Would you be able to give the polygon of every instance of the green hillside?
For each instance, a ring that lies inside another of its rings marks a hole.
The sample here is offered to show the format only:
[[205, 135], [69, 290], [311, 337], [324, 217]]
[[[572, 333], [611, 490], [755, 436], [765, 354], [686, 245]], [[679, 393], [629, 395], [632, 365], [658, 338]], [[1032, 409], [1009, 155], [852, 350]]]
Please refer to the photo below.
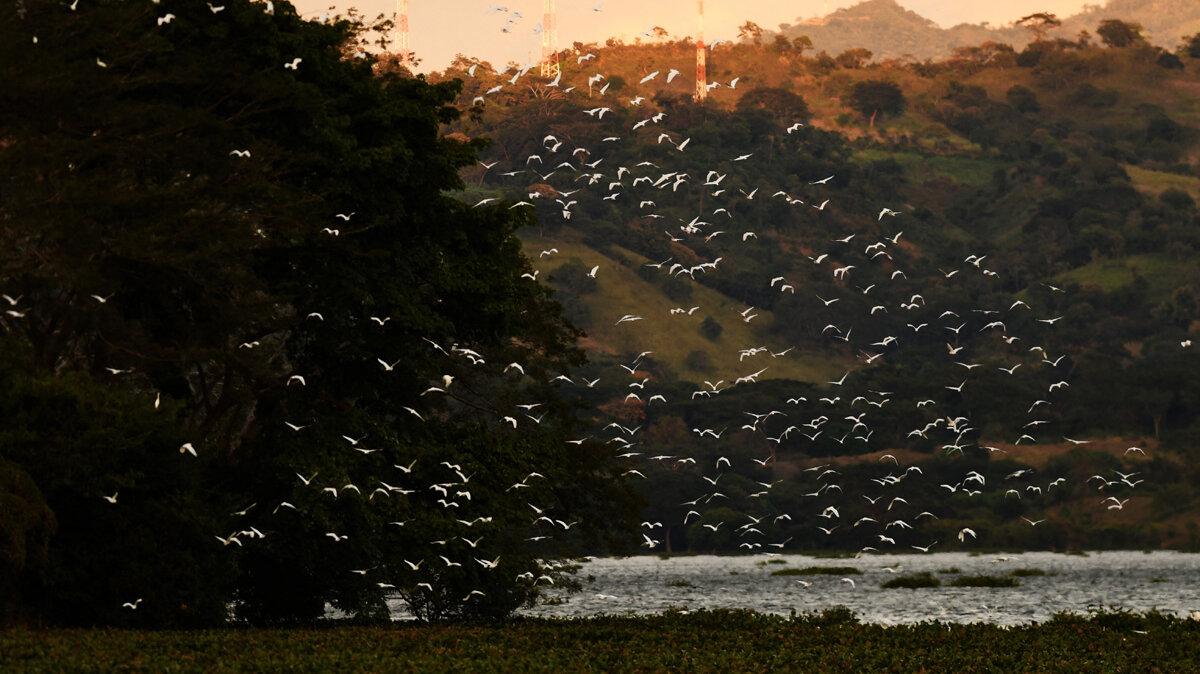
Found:
[[[854, 361], [838, 362], [807, 351], [793, 351], [778, 357], [771, 356], [789, 347], [770, 331], [775, 318], [768, 310], [753, 309], [754, 319], [745, 322], [742, 313], [747, 307], [711, 288], [696, 283], [685, 302], [674, 301], [665, 295], [660, 284], [643, 278], [637, 271], [651, 261], [636, 253], [614, 246], [615, 258], [587, 246], [570, 233], [552, 239], [526, 234], [523, 239], [529, 257], [540, 260], [534, 266], [548, 273], [549, 282], [554, 287], [554, 271], [566, 260], [579, 260], [588, 268], [598, 265], [596, 289], [580, 299], [587, 309], [585, 318], [575, 318], [586, 333], [584, 345], [594, 350], [593, 357], [610, 357], [630, 363], [641, 351], [654, 351], [654, 361], [690, 381], [721, 380], [731, 381], [767, 366], [761, 378], [821, 382], [839, 375]], [[702, 334], [701, 323], [711, 316], [723, 327], [719, 335], [711, 340]], [[700, 307], [694, 314], [670, 314], [672, 309], [688, 309]], [[629, 313], [642, 319], [619, 324], [615, 322]], [[557, 248], [558, 254], [539, 259], [541, 250]], [[765, 348], [766, 352], [743, 356], [740, 351]]]
[[[581, 343], [591, 358], [577, 396], [601, 425], [615, 419], [631, 432], [607, 430], [644, 484], [648, 519], [667, 522], [666, 546], [737, 549], [739, 538], [706, 528], [733, 517], [792, 513], [795, 521], [773, 524], [769, 536], [839, 549], [871, 546], [873, 532], [812, 537], [825, 522], [804, 505], [824, 488], [805, 469], [836, 461], [842, 491], [870, 496], [890, 473], [885, 455], [923, 471], [924, 481], [900, 491], [941, 515], [921, 527], [921, 539], [948, 541], [964, 526], [989, 529], [991, 544], [1038, 548], [1200, 546], [1200, 533], [1186, 523], [1200, 508], [1194, 460], [1200, 424], [1200, 357], [1190, 341], [1200, 336], [1200, 216], [1196, 204], [1200, 182], [1200, 42], [1172, 53], [1141, 39], [1117, 47], [1091, 36], [1024, 45], [982, 44], [942, 61], [876, 60], [853, 49], [836, 57], [771, 40], [713, 47], [708, 62], [710, 96], [697, 103], [688, 77], [693, 52], [689, 43], [581, 45], [563, 54], [559, 83], [513, 71], [466, 74], [467, 58], [440, 76], [462, 78], [461, 103], [475, 113], [450, 131], [492, 140], [480, 166], [464, 171], [471, 201], [491, 197], [531, 203], [538, 224], [522, 233], [527, 256], [586, 335]], [[1096, 478], [1134, 473], [1147, 482], [1099, 493]], [[723, 459], [733, 465], [716, 494], [703, 495]], [[973, 469], [986, 483], [969, 499], [960, 488]], [[880, 516], [864, 502], [838, 500], [847, 513]], [[729, 384], [765, 367], [753, 387]], [[694, 501], [702, 518], [679, 524]], [[1049, 520], [1033, 532], [1019, 518]], [[1072, 485], [1040, 500], [1051, 483]]]

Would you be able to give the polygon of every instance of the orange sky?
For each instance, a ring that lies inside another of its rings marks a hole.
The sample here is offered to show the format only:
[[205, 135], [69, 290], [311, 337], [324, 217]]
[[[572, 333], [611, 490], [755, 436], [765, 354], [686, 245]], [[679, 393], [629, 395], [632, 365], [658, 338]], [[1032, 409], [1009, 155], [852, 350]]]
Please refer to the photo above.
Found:
[[[479, 57], [501, 67], [512, 61], [524, 64], [540, 58], [541, 36], [533, 31], [542, 23], [543, 0], [409, 0], [410, 44], [416, 56], [422, 60], [419, 71], [442, 70], [457, 53]], [[557, 0], [559, 48], [569, 48], [573, 42], [602, 42], [608, 37], [618, 37], [629, 43], [643, 31], [658, 25], [666, 29], [672, 38], [697, 35], [696, 0]], [[794, 23], [856, 4], [856, 0], [705, 0], [705, 35], [708, 40], [736, 38], [737, 27], [749, 19], [767, 29], [777, 29], [780, 23]], [[898, 0], [899, 4], [946, 28], [964, 22], [1003, 25], [1031, 12], [1050, 11], [1064, 17], [1076, 13], [1087, 3], [1082, 0]], [[315, 18], [332, 6], [335, 12], [356, 6], [365, 16], [392, 15], [396, 10], [397, 0], [295, 0], [296, 5], [303, 15]], [[523, 15], [503, 31], [509, 18], [518, 12]], [[508, 12], [488, 10], [494, 6], [507, 6]]]

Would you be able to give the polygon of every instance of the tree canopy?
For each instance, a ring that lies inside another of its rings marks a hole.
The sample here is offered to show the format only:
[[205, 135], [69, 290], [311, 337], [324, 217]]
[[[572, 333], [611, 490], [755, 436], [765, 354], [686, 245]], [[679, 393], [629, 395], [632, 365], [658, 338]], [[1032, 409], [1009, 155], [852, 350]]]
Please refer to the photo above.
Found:
[[1142, 26], [1134, 22], [1128, 22], [1117, 19], [1105, 19], [1100, 22], [1096, 32], [1106, 46], [1119, 48], [1132, 46], [1145, 40], [1141, 32]]
[[371, 27], [352, 17], [323, 23], [302, 20], [290, 4], [227, 0], [221, 9], [191, 2], [133, 3], [105, 0], [74, 6], [35, 0], [0, 9], [0, 167], [3, 173], [0, 288], [6, 299], [0, 322], [0, 416], [0, 482], [23, 507], [3, 510], [1, 532], [18, 532], [33, 545], [13, 546], [22, 583], [2, 586], [7, 613], [66, 623], [204, 624], [224, 621], [230, 613], [259, 622], [320, 617], [328, 604], [359, 617], [384, 618], [387, 596], [400, 596], [419, 617], [504, 615], [535, 596], [544, 565], [623, 522], [630, 499], [601, 448], [564, 442], [576, 430], [573, 410], [556, 395], [550, 379], [583, 362], [571, 328], [545, 288], [522, 276], [530, 267], [513, 232], [532, 220], [526, 210], [501, 203], [475, 208], [452, 197], [484, 141], [440, 134], [460, 85], [373, 73], [374, 58], [359, 50]]
[[906, 105], [906, 101], [902, 91], [898, 85], [893, 82], [881, 80], [863, 80], [852, 85], [848, 99], [850, 106], [865, 116], [873, 120], [876, 114], [898, 115], [903, 112]]
[[1034, 37], [1033, 42], [1042, 42], [1049, 31], [1062, 25], [1062, 22], [1055, 14], [1046, 12], [1037, 12], [1025, 16], [1017, 20], [1014, 24], [1025, 27], [1033, 33]]

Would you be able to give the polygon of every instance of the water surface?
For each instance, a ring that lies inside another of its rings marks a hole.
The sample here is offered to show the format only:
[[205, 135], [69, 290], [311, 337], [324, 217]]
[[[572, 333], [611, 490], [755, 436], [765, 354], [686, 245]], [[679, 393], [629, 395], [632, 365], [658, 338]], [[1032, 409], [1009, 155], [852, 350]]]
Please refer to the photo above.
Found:
[[[673, 609], [750, 609], [769, 614], [814, 613], [837, 606], [849, 607], [864, 622], [895, 624], [933, 620], [958, 623], [984, 622], [1009, 626], [1047, 621], [1058, 611], [1085, 614], [1100, 607], [1185, 616], [1200, 609], [1200, 555], [1165, 551], [1148, 552], [1114, 551], [1073, 555], [1039, 552], [987, 555], [952, 553], [872, 555], [856, 559], [817, 558], [803, 555], [755, 556], [705, 556], [598, 558], [585, 564], [579, 575], [584, 590], [574, 594], [550, 594], [564, 603], [543, 605], [520, 612], [525, 615], [552, 617], [581, 617], [610, 614], [651, 614]], [[948, 582], [961, 575], [1009, 575], [1015, 569], [1038, 569], [1046, 575], [1018, 577], [1018, 587], [1002, 588], [948, 587]], [[943, 582], [942, 587], [919, 589], [882, 589], [880, 584], [897, 575], [928, 571]], [[775, 570], [810, 567], [856, 567], [862, 575], [771, 576]], [[806, 588], [797, 579], [813, 583]]]

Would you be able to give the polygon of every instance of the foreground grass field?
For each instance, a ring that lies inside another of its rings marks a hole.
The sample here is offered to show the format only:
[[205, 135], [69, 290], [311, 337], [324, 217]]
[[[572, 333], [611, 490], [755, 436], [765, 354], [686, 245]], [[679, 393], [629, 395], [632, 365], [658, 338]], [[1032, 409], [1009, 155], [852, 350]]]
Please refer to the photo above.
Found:
[[820, 614], [782, 618], [741, 611], [711, 611], [643, 617], [608, 617], [569, 621], [521, 620], [499, 625], [461, 626], [440, 625], [344, 626], [313, 629], [180, 631], [64, 630], [0, 632], [0, 672], [83, 671], [286, 671], [291, 672], [372, 671], [557, 671], [862, 671], [1173, 672], [1200, 671], [1200, 621], [1108, 611], [1086, 617], [1060, 616], [1047, 623], [1007, 629], [988, 625], [952, 625], [932, 623], [893, 627], [860, 624], [843, 608]]

